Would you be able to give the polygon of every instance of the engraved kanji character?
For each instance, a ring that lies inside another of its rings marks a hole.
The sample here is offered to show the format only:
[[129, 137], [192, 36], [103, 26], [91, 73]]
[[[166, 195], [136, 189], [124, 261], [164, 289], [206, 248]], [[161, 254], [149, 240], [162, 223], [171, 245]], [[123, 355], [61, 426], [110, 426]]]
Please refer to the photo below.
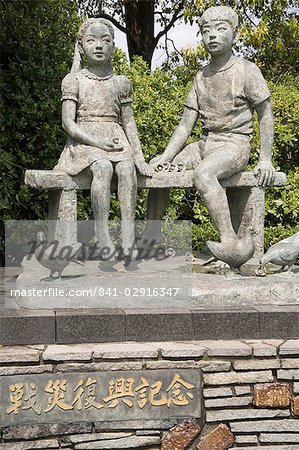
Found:
[[11, 414], [13, 412], [16, 416], [20, 410], [22, 403], [24, 392], [24, 384], [22, 383], [17, 383], [9, 386], [9, 389], [11, 393], [10, 396], [10, 400], [12, 404], [7, 410], [6, 409], [7, 414]]
[[150, 402], [152, 406], [162, 406], [167, 404], [167, 397], [165, 393], [163, 393], [159, 399], [155, 399], [155, 396], [159, 394], [161, 390], [162, 386], [162, 382], [161, 381], [157, 381], [157, 382], [152, 384], [151, 386], [150, 395]]
[[171, 396], [167, 402], [169, 408], [173, 402], [174, 405], [182, 406], [190, 404], [190, 399], [193, 399], [193, 393], [189, 392], [190, 389], [194, 389], [194, 385], [182, 379], [179, 374], [175, 374], [174, 378], [166, 390], [166, 392], [171, 394]]
[[132, 388], [135, 380], [132, 378], [122, 378], [115, 380], [110, 380], [108, 388], [109, 395], [102, 400], [106, 403], [111, 402], [111, 404], [107, 406], [110, 408], [115, 408], [119, 403], [119, 399], [128, 406], [131, 407], [133, 406], [133, 402], [125, 397], [130, 397], [134, 398], [134, 393]]
[[136, 387], [135, 390], [135, 392], [137, 392], [139, 396], [138, 404], [141, 409], [145, 406], [148, 401], [148, 400], [146, 397], [147, 388], [149, 387], [149, 383], [148, 382], [145, 378], [141, 376], [141, 381], [142, 381], [141, 385]]
[[74, 389], [76, 393], [75, 399], [73, 400], [72, 405], [78, 404], [77, 406], [78, 410], [87, 409], [93, 407], [100, 409], [105, 406], [100, 403], [96, 402], [95, 397], [95, 385], [97, 381], [89, 376], [85, 384], [84, 380], [80, 379]]
[[74, 409], [72, 408], [74, 407], [64, 402], [63, 399], [65, 398], [65, 394], [67, 387], [67, 381], [65, 380], [57, 380], [54, 382], [50, 379], [45, 389], [45, 392], [52, 394], [53, 394], [51, 398], [47, 399], [50, 406], [45, 410], [45, 413], [50, 411], [56, 407], [56, 406], [65, 411]]
[[26, 385], [26, 396], [24, 399], [24, 404], [21, 409], [25, 410], [32, 409], [36, 414], [40, 415], [42, 407], [40, 407], [42, 406], [37, 404], [36, 391], [36, 386], [34, 383], [30, 383], [30, 386]]
[[87, 393], [87, 395], [85, 401], [85, 409], [87, 409], [91, 407], [95, 407], [96, 409], [100, 409], [104, 407], [102, 404], [95, 401], [95, 384], [98, 382], [90, 377], [89, 377], [86, 383]]
[[74, 391], [76, 394], [76, 395], [72, 403], [73, 407], [77, 402], [77, 408], [78, 410], [82, 410], [83, 408], [83, 401], [84, 389], [83, 384], [84, 386], [84, 380], [80, 379], [74, 389]]

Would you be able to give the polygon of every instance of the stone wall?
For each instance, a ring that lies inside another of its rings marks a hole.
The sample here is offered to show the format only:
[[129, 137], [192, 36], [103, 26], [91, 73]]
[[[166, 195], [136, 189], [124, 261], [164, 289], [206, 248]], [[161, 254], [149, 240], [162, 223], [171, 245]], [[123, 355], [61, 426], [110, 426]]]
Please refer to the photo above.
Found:
[[235, 448], [246, 450], [256, 447], [271, 450], [299, 450], [299, 340], [253, 340], [249, 341], [201, 341], [183, 342], [98, 344], [0, 347], [0, 377], [48, 373], [62, 374], [98, 371], [115, 371], [175, 369], [194, 369], [202, 371], [204, 415], [202, 422], [191, 418], [177, 423], [170, 420], [157, 426], [157, 421], [149, 421], [128, 424], [125, 420], [117, 423], [90, 423], [17, 425], [1, 429], [0, 450], [55, 449], [124, 449], [129, 448], [173, 450], [194, 449], [205, 450]]

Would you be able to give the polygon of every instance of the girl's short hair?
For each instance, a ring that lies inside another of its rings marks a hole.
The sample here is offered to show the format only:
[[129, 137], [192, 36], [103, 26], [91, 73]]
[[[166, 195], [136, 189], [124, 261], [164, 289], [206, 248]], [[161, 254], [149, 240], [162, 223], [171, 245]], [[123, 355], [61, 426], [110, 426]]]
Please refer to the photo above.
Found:
[[236, 12], [231, 8], [227, 6], [215, 6], [207, 9], [203, 14], [201, 18], [199, 25], [201, 30], [205, 24], [212, 21], [224, 21], [228, 23], [233, 29], [236, 32], [238, 28], [239, 22], [238, 16]]
[[105, 25], [107, 27], [112, 39], [114, 40], [114, 35], [115, 37], [114, 30], [112, 24], [109, 20], [102, 18], [90, 18], [86, 20], [85, 20], [81, 26], [78, 33], [78, 42], [82, 43], [83, 41], [84, 36], [88, 28], [92, 25], [96, 23], [101, 23]]

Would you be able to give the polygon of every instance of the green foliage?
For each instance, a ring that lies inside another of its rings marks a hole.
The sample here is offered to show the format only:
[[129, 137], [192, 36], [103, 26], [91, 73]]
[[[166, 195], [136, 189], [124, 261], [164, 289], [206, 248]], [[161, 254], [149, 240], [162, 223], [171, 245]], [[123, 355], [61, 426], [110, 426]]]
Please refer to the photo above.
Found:
[[297, 225], [299, 216], [299, 170], [298, 166], [295, 170], [291, 170], [288, 175], [287, 185], [281, 188], [273, 188], [267, 192], [266, 199], [266, 225], [278, 225], [291, 226], [295, 227]]
[[[194, 250], [202, 250], [205, 245], [207, 240], [219, 241], [219, 235], [214, 224], [210, 222], [203, 224], [193, 224], [192, 229], [192, 246]], [[277, 226], [271, 226], [265, 227], [265, 251], [269, 249], [273, 245], [281, 240], [291, 236], [299, 232], [299, 225], [292, 226], [288, 225], [283, 225], [281, 224]]]
[[275, 84], [273, 82], [269, 83], [271, 94], [271, 99], [273, 104], [275, 120], [275, 129], [274, 154], [275, 161], [282, 170], [288, 172], [292, 168], [299, 165], [299, 148], [298, 144], [299, 134], [299, 76], [295, 77], [288, 77]]
[[219, 241], [219, 234], [214, 224], [210, 221], [207, 222], [203, 224], [193, 224], [192, 229], [192, 248], [195, 250], [202, 250], [208, 240]]
[[299, 224], [294, 227], [293, 227], [286, 225], [279, 225], [279, 226], [272, 227], [274, 226], [266, 227], [265, 230], [265, 247], [266, 251], [267, 249], [281, 240], [289, 237], [299, 232]]
[[179, 221], [168, 219], [163, 222], [162, 230], [165, 237], [165, 243], [162, 245], [166, 248], [170, 247], [175, 249], [178, 254], [185, 253], [192, 250], [193, 243], [192, 234], [192, 221]]
[[[299, 140], [299, 94], [298, 85], [299, 77], [292, 77], [290, 76], [281, 80], [279, 84], [269, 83], [275, 120], [275, 133], [273, 151], [273, 157], [274, 165], [278, 167], [288, 175], [288, 185], [280, 188], [272, 188], [266, 190], [266, 217], [265, 226], [271, 226], [280, 225], [293, 227], [298, 223], [299, 211], [299, 148], [298, 144]], [[254, 124], [253, 149], [251, 161], [251, 166], [254, 166], [258, 159], [259, 141], [258, 123], [256, 119]]]
[[[78, 23], [75, 7], [71, 0], [6, 0], [1, 2], [0, 16], [1, 20], [0, 40], [1, 44], [1, 63], [0, 86], [2, 94], [0, 107], [3, 112], [0, 125], [1, 133], [0, 142], [1, 150], [0, 157], [1, 177], [0, 208], [3, 212], [3, 219], [31, 219], [42, 218], [47, 211], [46, 200], [47, 196], [45, 192], [33, 192], [23, 185], [24, 170], [38, 168], [51, 169], [56, 162], [65, 142], [65, 135], [61, 127], [60, 83], [64, 75], [69, 71]], [[2, 222], [0, 231], [2, 240], [4, 230]]]

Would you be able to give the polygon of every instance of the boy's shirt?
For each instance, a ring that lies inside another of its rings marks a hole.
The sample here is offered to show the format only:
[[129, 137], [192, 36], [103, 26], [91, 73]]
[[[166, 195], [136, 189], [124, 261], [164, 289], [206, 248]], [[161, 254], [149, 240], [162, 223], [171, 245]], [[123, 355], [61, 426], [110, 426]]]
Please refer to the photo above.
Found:
[[210, 63], [197, 73], [185, 102], [185, 106], [193, 109], [197, 111], [201, 117], [203, 133], [214, 132], [239, 133], [240, 134], [251, 135], [253, 130], [253, 110], [255, 106], [264, 101], [270, 97], [270, 93], [265, 80], [258, 67], [253, 63], [241, 58], [234, 57], [227, 65], [217, 72], [211, 70]]

